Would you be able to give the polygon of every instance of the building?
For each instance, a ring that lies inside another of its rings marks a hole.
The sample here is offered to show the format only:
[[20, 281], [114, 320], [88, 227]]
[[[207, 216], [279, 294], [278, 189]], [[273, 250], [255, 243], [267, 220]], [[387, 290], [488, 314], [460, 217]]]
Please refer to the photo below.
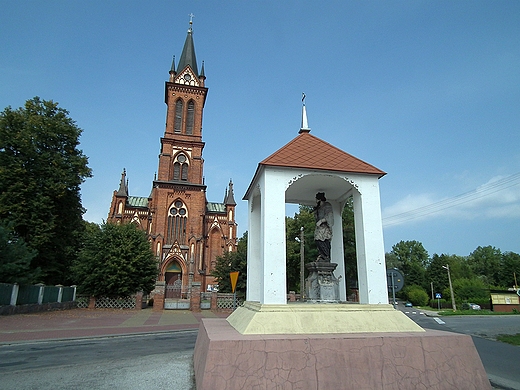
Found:
[[205, 86], [204, 62], [200, 70], [197, 65], [193, 38], [192, 21], [190, 25], [179, 62], [176, 67], [174, 58], [165, 87], [165, 102], [167, 106], [166, 126], [164, 135], [160, 140], [160, 150], [157, 174], [153, 181], [152, 190], [148, 197], [129, 196], [127, 173], [123, 170], [119, 189], [114, 191], [107, 222], [117, 223], [135, 223], [148, 233], [151, 246], [159, 262], [159, 271], [154, 300], [154, 308], [168, 308], [168, 300], [181, 300], [189, 297], [193, 283], [200, 284], [202, 292], [210, 289], [216, 283], [210, 273], [215, 266], [216, 258], [226, 251], [234, 251], [236, 247], [237, 225], [235, 221], [235, 203], [232, 182], [229, 183], [222, 203], [207, 202], [203, 173], [204, 161], [202, 154], [205, 144], [202, 139], [203, 111], [208, 90]]

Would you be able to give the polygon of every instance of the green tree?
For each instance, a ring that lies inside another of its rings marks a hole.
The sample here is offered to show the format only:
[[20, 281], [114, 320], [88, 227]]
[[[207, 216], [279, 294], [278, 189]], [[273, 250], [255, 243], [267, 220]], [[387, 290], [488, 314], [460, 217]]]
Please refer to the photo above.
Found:
[[410, 285], [412, 286], [407, 286], [404, 290], [406, 297], [413, 305], [420, 306], [426, 306], [429, 301], [429, 297], [425, 290], [421, 286], [415, 285]]
[[489, 299], [489, 290], [486, 285], [481, 279], [477, 278], [467, 279], [469, 278], [460, 278], [453, 281], [453, 286], [455, 297], [459, 300], [467, 301], [470, 300], [475, 300], [479, 301]]
[[245, 296], [247, 275], [247, 232], [245, 232], [242, 237], [238, 239], [237, 246], [237, 250], [233, 252], [226, 252], [221, 256], [217, 256], [215, 268], [211, 272], [211, 276], [215, 277], [218, 283], [220, 292], [231, 293], [232, 289], [230, 278], [230, 273], [238, 271], [239, 275], [237, 282], [236, 291], [238, 296]]
[[483, 247], [479, 246], [468, 256], [468, 263], [474, 274], [481, 278], [488, 286], [496, 286], [500, 284], [500, 280], [499, 276], [502, 257], [500, 250], [494, 247], [490, 246]]
[[405, 284], [409, 286], [414, 285], [419, 285], [426, 289], [426, 281], [425, 274], [429, 261], [428, 253], [420, 242], [416, 241], [401, 241], [392, 247], [391, 254], [395, 256], [396, 261], [400, 264], [399, 268], [403, 273], [405, 280]]
[[520, 255], [516, 253], [512, 252], [506, 252], [502, 254], [501, 264], [499, 274], [499, 285], [505, 288], [513, 287], [520, 282]]
[[25, 241], [29, 247], [38, 252], [31, 262], [31, 270], [42, 269], [42, 281], [49, 284], [68, 284], [70, 266], [80, 245], [83, 213], [80, 196], [80, 184], [92, 174], [87, 165], [88, 160], [78, 148], [80, 135], [82, 131], [68, 115], [67, 111], [51, 101], [41, 100], [37, 97], [25, 102], [25, 107], [14, 110], [8, 106], [0, 115], [0, 220], [11, 222], [17, 236]]
[[100, 226], [93, 224], [88, 224], [84, 238], [84, 245], [79, 254], [78, 260], [74, 262], [73, 271], [79, 292], [95, 296], [118, 296], [125, 297], [141, 291], [148, 294], [154, 287], [158, 271], [156, 261], [145, 232], [141, 230], [133, 223], [123, 224], [106, 223]]
[[30, 267], [31, 260], [36, 256], [36, 251], [27, 247], [23, 239], [18, 237], [10, 225], [6, 226], [0, 223], [0, 282], [7, 283], [29, 284], [37, 281], [38, 273], [39, 270], [31, 270]]

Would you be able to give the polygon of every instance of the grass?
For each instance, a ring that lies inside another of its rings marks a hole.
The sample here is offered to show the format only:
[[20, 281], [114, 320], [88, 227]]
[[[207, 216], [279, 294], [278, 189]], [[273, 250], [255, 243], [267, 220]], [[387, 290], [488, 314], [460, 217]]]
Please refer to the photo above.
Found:
[[505, 335], [503, 334], [496, 337], [497, 340], [503, 342], [513, 345], [520, 346], [520, 333], [518, 333], [514, 335]]

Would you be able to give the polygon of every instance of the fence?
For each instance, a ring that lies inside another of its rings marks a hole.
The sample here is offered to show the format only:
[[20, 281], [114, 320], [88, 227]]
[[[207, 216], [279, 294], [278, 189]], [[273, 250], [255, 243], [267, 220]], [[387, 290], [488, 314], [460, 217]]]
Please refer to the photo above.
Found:
[[24, 285], [0, 283], [0, 314], [10, 314], [26, 312], [31, 312], [61, 308], [70, 308], [74, 306], [76, 291], [76, 286], [46, 286], [42, 284], [34, 285]]

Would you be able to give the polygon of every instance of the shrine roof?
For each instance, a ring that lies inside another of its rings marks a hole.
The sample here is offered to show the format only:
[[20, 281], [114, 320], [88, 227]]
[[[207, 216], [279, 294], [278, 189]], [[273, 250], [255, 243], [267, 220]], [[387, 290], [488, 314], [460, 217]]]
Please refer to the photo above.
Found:
[[307, 131], [302, 131], [298, 136], [281, 148], [259, 163], [259, 165], [314, 169], [369, 174], [374, 174], [380, 177], [385, 176], [385, 172], [371, 165], [312, 135]]

